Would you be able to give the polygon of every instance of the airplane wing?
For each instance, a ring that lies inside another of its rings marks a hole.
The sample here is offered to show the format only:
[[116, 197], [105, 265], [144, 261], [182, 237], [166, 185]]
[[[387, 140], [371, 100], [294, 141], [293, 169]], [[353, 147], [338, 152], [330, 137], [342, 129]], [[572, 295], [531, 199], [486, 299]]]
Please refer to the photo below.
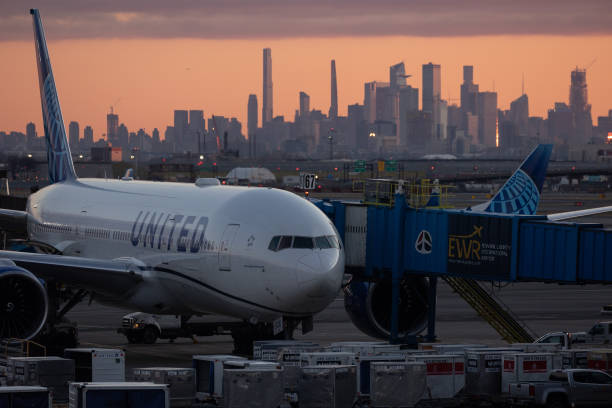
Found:
[[44, 279], [56, 279], [57, 281], [105, 295], [115, 297], [125, 295], [138, 283], [143, 280], [145, 273], [150, 269], [136, 259], [130, 258], [120, 258], [116, 260], [105, 260], [50, 254], [46, 254], [1, 250], [0, 259], [8, 260]]
[[593, 215], [609, 212], [612, 212], [612, 206], [604, 206], [606, 207], [601, 207], [589, 209], [573, 211], [561, 213], [549, 214], [547, 215], [547, 219], [551, 221], [558, 221], [575, 218]]

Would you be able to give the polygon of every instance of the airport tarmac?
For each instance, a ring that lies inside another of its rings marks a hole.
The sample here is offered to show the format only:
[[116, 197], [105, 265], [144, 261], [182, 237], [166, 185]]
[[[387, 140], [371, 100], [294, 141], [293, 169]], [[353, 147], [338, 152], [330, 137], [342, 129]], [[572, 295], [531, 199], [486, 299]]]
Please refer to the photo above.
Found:
[[[600, 314], [601, 307], [612, 302], [612, 286], [594, 285], [564, 285], [537, 283], [515, 283], [499, 288], [487, 285], [537, 336], [553, 331], [587, 331], [596, 321], [612, 319]], [[67, 317], [78, 322], [81, 346], [123, 347], [126, 351], [128, 368], [148, 366], [170, 366], [191, 367], [191, 356], [195, 354], [206, 354], [231, 353], [233, 346], [231, 336], [199, 337], [197, 345], [188, 339], [177, 339], [173, 344], [166, 340], [160, 340], [154, 345], [128, 344], [124, 336], [115, 332], [120, 325], [122, 316], [131, 311], [104, 306], [94, 302], [90, 305], [85, 301], [68, 313]], [[439, 341], [447, 343], [464, 343], [505, 344], [494, 330], [478, 316], [464, 300], [453, 292], [443, 281], [439, 280], [436, 331]], [[314, 317], [314, 331], [304, 335], [296, 333], [296, 338], [314, 341], [323, 345], [338, 341], [375, 340], [362, 333], [353, 325], [344, 309], [343, 299], [340, 293], [337, 299], [326, 309]], [[569, 211], [602, 206], [612, 205], [612, 194], [604, 198], [597, 194], [559, 193], [543, 193], [540, 210], [546, 213]], [[484, 201], [485, 194], [458, 194], [452, 201], [459, 207]], [[581, 222], [597, 222], [612, 228], [612, 213], [595, 217], [580, 219]]]

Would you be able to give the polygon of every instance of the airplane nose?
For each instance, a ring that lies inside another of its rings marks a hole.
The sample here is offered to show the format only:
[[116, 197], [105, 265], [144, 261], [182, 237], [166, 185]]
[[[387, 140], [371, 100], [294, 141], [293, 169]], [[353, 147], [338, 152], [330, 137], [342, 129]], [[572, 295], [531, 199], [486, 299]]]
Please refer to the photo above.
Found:
[[310, 299], [317, 298], [322, 300], [335, 297], [340, 287], [343, 274], [343, 264], [341, 261], [339, 251], [327, 250], [325, 251], [316, 251], [311, 254], [306, 255], [298, 260], [298, 268], [297, 277], [299, 289]]

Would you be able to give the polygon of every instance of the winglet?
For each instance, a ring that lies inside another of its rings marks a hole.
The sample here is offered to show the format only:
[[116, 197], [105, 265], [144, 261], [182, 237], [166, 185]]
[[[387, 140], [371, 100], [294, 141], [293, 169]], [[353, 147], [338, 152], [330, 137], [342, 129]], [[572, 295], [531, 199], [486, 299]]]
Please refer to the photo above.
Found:
[[[513, 214], [520, 214], [535, 215], [539, 203], [540, 195], [545, 177], [553, 145], [549, 144], [539, 144], [531, 153], [491, 200], [482, 206], [482, 210], [486, 212]], [[472, 209], [480, 209], [478, 205]]]
[[47, 147], [49, 178], [51, 184], [67, 180], [77, 179], [66, 134], [62, 115], [52, 71], [43, 28], [38, 9], [30, 9], [32, 15], [36, 50], [42, 111]]

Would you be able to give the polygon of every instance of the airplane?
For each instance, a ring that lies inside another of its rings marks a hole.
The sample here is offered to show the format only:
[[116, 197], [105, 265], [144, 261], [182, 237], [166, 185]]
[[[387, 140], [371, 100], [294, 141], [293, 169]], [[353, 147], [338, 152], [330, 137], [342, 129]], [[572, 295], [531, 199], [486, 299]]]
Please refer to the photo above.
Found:
[[[25, 211], [0, 209], [0, 230], [26, 233], [28, 246], [35, 252], [0, 250], [0, 339], [31, 339], [52, 334], [63, 316], [88, 294], [98, 302], [154, 314], [193, 315], [211, 313], [242, 319], [246, 324], [234, 338], [236, 348], [247, 352], [252, 340], [278, 337], [289, 338], [300, 322], [304, 332], [312, 329], [312, 316], [327, 307], [339, 294], [345, 268], [345, 252], [337, 231], [327, 216], [312, 203], [292, 193], [272, 188], [222, 186], [217, 179], [199, 179], [194, 183], [171, 183], [134, 180], [129, 174], [119, 180], [78, 178], [73, 165], [39, 11], [32, 9], [42, 111], [48, 155], [50, 185], [30, 195]], [[535, 214], [552, 146], [542, 145], [537, 147], [502, 188], [488, 203], [473, 207], [471, 211]], [[354, 281], [345, 288], [345, 307], [355, 325], [362, 331], [375, 337], [389, 339], [387, 311], [390, 285]], [[403, 283], [401, 317], [405, 335], [423, 329], [421, 300], [428, 281], [424, 278], [414, 278]], [[598, 209], [582, 210], [580, 216], [610, 211], [610, 206]], [[558, 221], [570, 216], [564, 213], [554, 215]]]
[[243, 337], [274, 336], [273, 323], [282, 317], [285, 335], [301, 321], [308, 327], [313, 315], [328, 306], [339, 292], [344, 272], [344, 250], [332, 222], [312, 203], [292, 193], [277, 189], [221, 186], [217, 179], [200, 179], [195, 183], [182, 183], [138, 181], [129, 176], [119, 180], [78, 178], [75, 172], [67, 139], [39, 10], [32, 9], [41, 101], [48, 155], [50, 185], [29, 196], [25, 211], [0, 210], [0, 227], [27, 231], [28, 244], [36, 248], [37, 252], [0, 251], [0, 338], [32, 339], [54, 320], [55, 308], [49, 306], [58, 302], [54, 283], [61, 283], [80, 290], [69, 303], [76, 304], [83, 296], [83, 290], [93, 293], [97, 301], [147, 313], [186, 315], [213, 313], [243, 319], [253, 329], [242, 333]]

